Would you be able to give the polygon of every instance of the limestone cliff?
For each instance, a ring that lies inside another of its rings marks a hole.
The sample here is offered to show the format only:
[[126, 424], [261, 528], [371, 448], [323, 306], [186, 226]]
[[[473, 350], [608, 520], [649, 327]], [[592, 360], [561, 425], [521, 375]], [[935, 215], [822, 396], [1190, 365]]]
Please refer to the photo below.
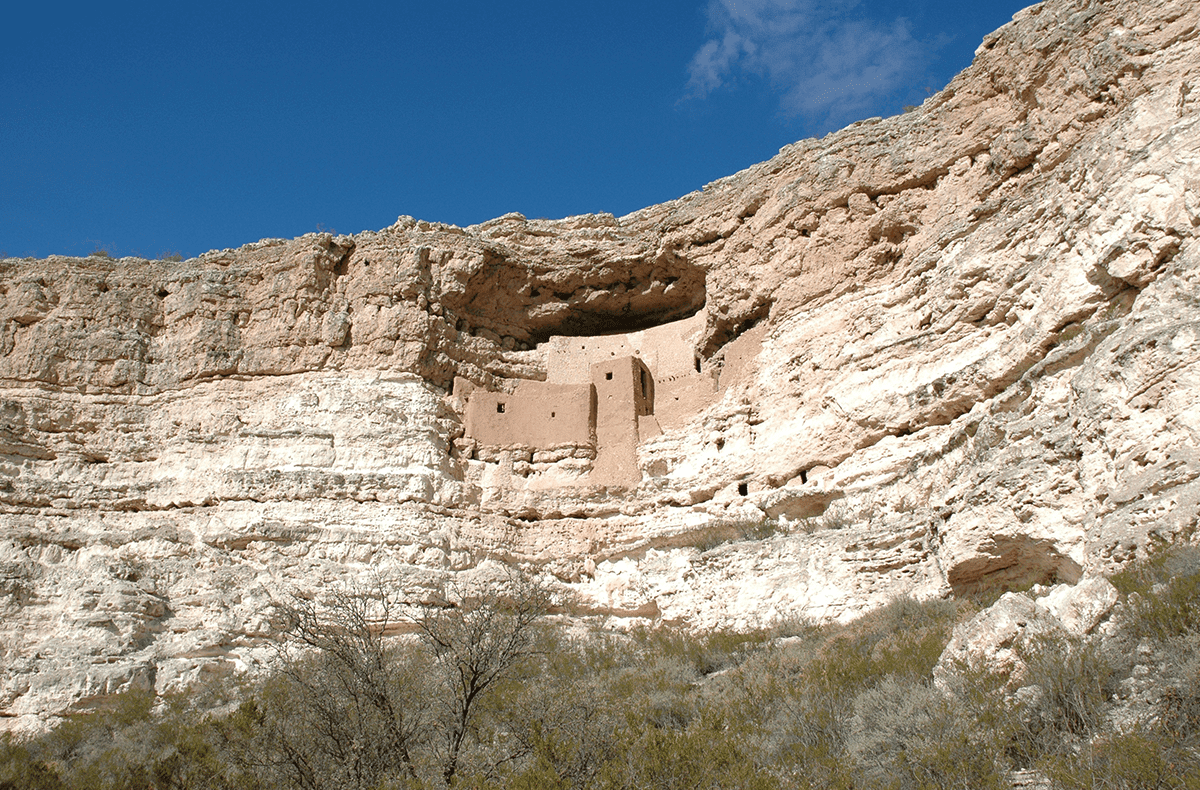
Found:
[[[0, 727], [18, 727], [135, 684], [172, 689], [201, 673], [233, 671], [263, 660], [271, 596], [381, 574], [415, 598], [445, 573], [483, 573], [491, 561], [534, 563], [560, 578], [595, 614], [742, 627], [794, 615], [845, 618], [901, 593], [928, 596], [1101, 573], [1125, 561], [1150, 540], [1192, 534], [1200, 511], [1200, 111], [1200, 8], [1188, 0], [1154, 3], [1046, 0], [984, 40], [972, 65], [919, 109], [785, 147], [777, 157], [674, 201], [633, 213], [532, 221], [513, 214], [467, 229], [403, 218], [380, 232], [266, 241], [181, 262], [60, 258], [0, 261]], [[570, 404], [598, 397], [583, 372], [605, 354], [632, 357], [652, 375], [655, 406], [635, 405], [630, 429], [612, 429], [596, 406], [558, 439], [481, 441], [467, 433], [471, 399], [570, 388]], [[595, 471], [620, 455], [636, 473]], [[771, 536], [751, 525], [767, 516], [779, 526]]]

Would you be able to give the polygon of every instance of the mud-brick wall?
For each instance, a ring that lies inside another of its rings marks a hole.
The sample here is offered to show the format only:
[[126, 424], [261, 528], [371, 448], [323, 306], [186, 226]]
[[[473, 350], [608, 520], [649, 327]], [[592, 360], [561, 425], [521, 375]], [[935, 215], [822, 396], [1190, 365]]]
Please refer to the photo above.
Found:
[[503, 447], [522, 446], [537, 449], [548, 449], [565, 445], [587, 445], [593, 443], [592, 426], [594, 422], [591, 384], [552, 384], [534, 381], [522, 381], [511, 394], [475, 390], [470, 396], [465, 412], [465, 435], [482, 445]]
[[642, 477], [636, 462], [636, 450], [639, 440], [638, 416], [652, 414], [654, 405], [654, 382], [649, 370], [638, 358], [627, 356], [593, 364], [590, 369], [592, 383], [596, 394], [596, 426], [597, 458], [591, 477], [592, 482], [603, 485], [635, 485]]
[[591, 365], [630, 356], [639, 358], [656, 379], [698, 371], [699, 354], [696, 350], [696, 338], [704, 331], [706, 314], [702, 311], [690, 318], [631, 333], [585, 337], [552, 336], [545, 346], [548, 380], [557, 383], [573, 383], [587, 381], [590, 374]]

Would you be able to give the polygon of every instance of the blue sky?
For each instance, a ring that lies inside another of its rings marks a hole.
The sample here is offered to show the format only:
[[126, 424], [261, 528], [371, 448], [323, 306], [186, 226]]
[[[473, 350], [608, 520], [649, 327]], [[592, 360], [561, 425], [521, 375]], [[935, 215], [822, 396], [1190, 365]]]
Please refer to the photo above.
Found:
[[81, 255], [101, 247], [116, 255], [198, 254], [206, 250], [325, 229], [348, 233], [388, 226], [401, 214], [467, 226], [513, 210], [540, 218], [605, 211], [619, 215], [684, 194], [773, 155], [783, 145], [918, 103], [969, 64], [978, 42], [1027, 3], [935, 0], [693, 0], [501, 3], [448, 0], [438, 3], [48, 3], [9, 4], [0, 74], [0, 251], [14, 256]]

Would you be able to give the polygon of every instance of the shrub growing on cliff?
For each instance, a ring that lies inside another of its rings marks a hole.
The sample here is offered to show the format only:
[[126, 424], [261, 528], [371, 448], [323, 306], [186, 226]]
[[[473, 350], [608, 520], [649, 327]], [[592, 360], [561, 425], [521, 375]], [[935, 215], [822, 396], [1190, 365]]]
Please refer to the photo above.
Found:
[[1200, 634], [1171, 641], [1170, 652], [1178, 665], [1167, 668], [1168, 677], [1160, 677], [1163, 688], [1149, 715], [1139, 718], [1132, 725], [1118, 731], [1097, 730], [1092, 738], [1072, 750], [1062, 750], [1044, 761], [1045, 768], [1059, 786], [1065, 788], [1157, 788], [1187, 790], [1200, 790]]
[[1078, 754], [1066, 755], [1046, 764], [1047, 772], [1058, 787], [1068, 790], [1090, 790], [1094, 788], [1112, 788], [1116, 790], [1195, 790], [1200, 787], [1200, 755], [1194, 750], [1182, 749], [1166, 740], [1162, 731], [1155, 727], [1139, 727], [1129, 732], [1109, 734], [1085, 745]]
[[977, 790], [1002, 787], [1002, 751], [993, 734], [980, 728], [958, 701], [944, 694], [927, 681], [901, 680], [889, 676], [876, 685], [855, 698], [847, 751], [870, 786], [898, 788], [970, 788]]
[[1099, 731], [1104, 723], [1109, 702], [1116, 690], [1117, 674], [1097, 643], [1059, 637], [1034, 641], [1022, 650], [1026, 668], [1023, 693], [1002, 706], [1000, 731], [1006, 733], [1009, 753], [1019, 766], [1026, 767], [1054, 755], [1072, 753]]
[[1112, 577], [1113, 584], [1127, 596], [1127, 615], [1122, 623], [1124, 630], [1136, 638], [1169, 639], [1189, 633], [1200, 632], [1200, 546], [1176, 545], [1156, 549], [1145, 559], [1132, 565]]

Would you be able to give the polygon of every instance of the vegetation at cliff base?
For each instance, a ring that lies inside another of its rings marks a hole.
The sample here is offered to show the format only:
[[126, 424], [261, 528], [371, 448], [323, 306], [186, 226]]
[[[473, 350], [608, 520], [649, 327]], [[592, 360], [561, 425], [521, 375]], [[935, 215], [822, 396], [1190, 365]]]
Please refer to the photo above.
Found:
[[[1114, 579], [1124, 596], [1100, 637], [1050, 635], [1021, 646], [1022, 677], [943, 667], [933, 674], [954, 628], [980, 611], [972, 602], [897, 600], [847, 625], [792, 623], [767, 632], [694, 634], [665, 627], [603, 633], [546, 613], [560, 604], [539, 583], [518, 574], [495, 587], [444, 588], [425, 607], [401, 607], [386, 588], [335, 591], [318, 603], [300, 599], [284, 602], [278, 611], [285, 633], [272, 676], [238, 686], [215, 681], [162, 701], [143, 691], [123, 695], [105, 710], [71, 717], [40, 738], [0, 740], [0, 790], [59, 790], [347, 788], [378, 790], [406, 788], [638, 789], [643, 788], [1003, 788], [1017, 770], [1031, 771], [1060, 788], [1200, 788], [1200, 550], [1185, 547], [1160, 551]], [[402, 623], [410, 633], [390, 637]]]

